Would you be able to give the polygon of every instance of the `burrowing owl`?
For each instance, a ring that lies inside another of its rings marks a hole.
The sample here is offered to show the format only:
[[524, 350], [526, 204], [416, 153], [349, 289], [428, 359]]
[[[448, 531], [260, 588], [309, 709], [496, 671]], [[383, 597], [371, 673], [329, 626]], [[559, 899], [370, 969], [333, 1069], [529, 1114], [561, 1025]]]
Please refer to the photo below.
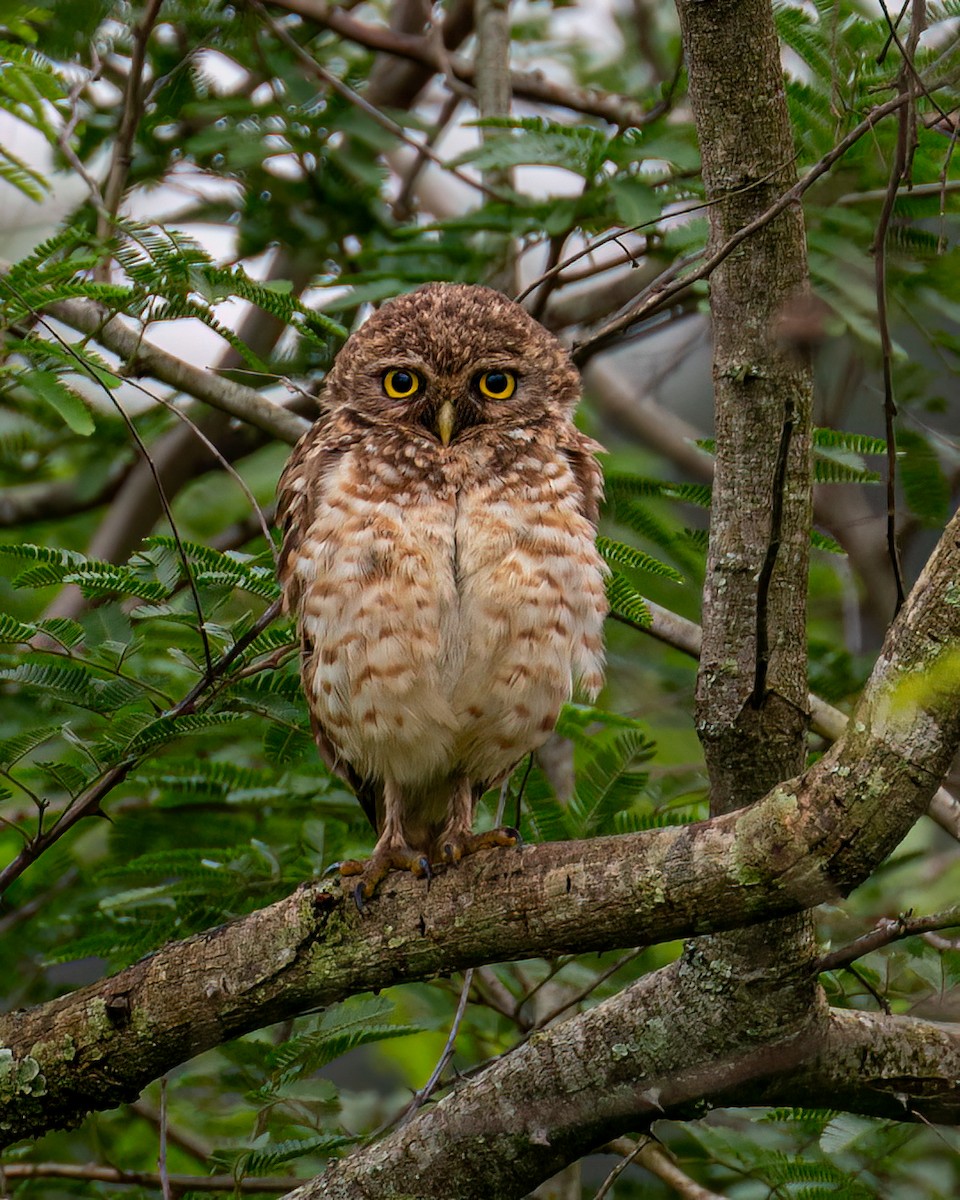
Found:
[[279, 521], [285, 533], [280, 569], [286, 606], [296, 614], [302, 645], [302, 676], [319, 751], [329, 766], [352, 785], [380, 836], [369, 862], [340, 864], [343, 875], [359, 875], [354, 891], [359, 907], [392, 868], [429, 876], [432, 863], [453, 863], [483, 846], [516, 844], [514, 829], [472, 834], [475, 801], [551, 734], [561, 706], [575, 690], [593, 699], [602, 683], [602, 625], [606, 610], [604, 568], [593, 545], [602, 478], [592, 443], [570, 421], [580, 390], [578, 374], [562, 345], [518, 305], [482, 286], [429, 284], [382, 307], [346, 342], [327, 379], [322, 416], [302, 438], [279, 480]]

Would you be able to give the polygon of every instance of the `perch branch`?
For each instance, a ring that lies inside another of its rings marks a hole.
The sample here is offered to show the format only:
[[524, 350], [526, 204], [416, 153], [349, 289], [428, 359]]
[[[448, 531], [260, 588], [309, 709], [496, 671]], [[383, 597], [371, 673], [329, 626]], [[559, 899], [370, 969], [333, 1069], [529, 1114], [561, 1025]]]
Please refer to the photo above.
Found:
[[479, 855], [433, 881], [429, 895], [416, 879], [392, 875], [377, 900], [374, 919], [364, 920], [343, 900], [307, 883], [290, 897], [251, 915], [164, 948], [117, 975], [30, 1010], [0, 1016], [0, 1044], [10, 1050], [0, 1082], [0, 1129], [9, 1141], [78, 1120], [89, 1107], [114, 1107], [184, 1059], [250, 1030], [356, 993], [500, 961], [650, 943], [750, 924], [799, 911], [850, 892], [889, 854], [926, 807], [960, 744], [960, 675], [948, 649], [960, 642], [960, 606], [953, 602], [960, 566], [960, 515], [953, 518], [893, 627], [853, 717], [839, 741], [799, 779], [780, 784], [756, 805], [692, 825]]

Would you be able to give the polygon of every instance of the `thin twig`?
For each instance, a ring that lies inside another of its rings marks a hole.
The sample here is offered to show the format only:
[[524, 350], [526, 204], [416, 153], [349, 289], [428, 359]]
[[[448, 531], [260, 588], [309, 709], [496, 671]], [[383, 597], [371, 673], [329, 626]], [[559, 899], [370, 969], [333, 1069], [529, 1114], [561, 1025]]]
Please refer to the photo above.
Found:
[[[699, 625], [649, 600], [647, 606], [651, 614], [651, 624], [643, 625], [617, 613], [610, 613], [609, 618], [646, 634], [695, 658], [699, 657], [702, 639], [702, 631]], [[811, 729], [832, 743], [843, 735], [848, 723], [848, 716], [810, 692], [806, 700], [811, 712]], [[941, 786], [934, 795], [927, 810], [929, 816], [955, 839], [960, 840], [960, 802]]]
[[[211, 671], [213, 662], [210, 644], [205, 625], [205, 618], [199, 592], [161, 476], [153, 457], [131, 418], [113, 391], [99, 375], [89, 370], [87, 363], [76, 351], [70, 342], [61, 336], [48, 320], [35, 311], [31, 310], [38, 323], [77, 363], [81, 370], [85, 372], [105, 394], [120, 416], [150, 471], [165, 516], [170, 526], [186, 581], [188, 585], [197, 617], [197, 631], [201, 641], [207, 674]], [[26, 308], [30, 308], [25, 299], [8, 280], [0, 277], [0, 281], [17, 299]]]
[[394, 217], [399, 221], [409, 220], [412, 214], [412, 201], [416, 183], [423, 169], [429, 160], [423, 149], [425, 144], [430, 150], [436, 145], [455, 115], [461, 103], [461, 98], [452, 93], [445, 101], [432, 128], [418, 148], [414, 158], [407, 170], [397, 197], [392, 207]]
[[[72, 802], [49, 830], [32, 839], [0, 873], [0, 894], [42, 854], [81, 819], [99, 813], [101, 801], [142, 761], [142, 755], [125, 761], [111, 768]], [[170, 718], [190, 714], [196, 710], [198, 701], [212, 684], [221, 677], [255, 639], [279, 615], [280, 603], [278, 599], [256, 620], [251, 628], [222, 656], [179, 703], [162, 715]]]
[[[82, 1165], [50, 1162], [19, 1162], [4, 1164], [3, 1171], [8, 1180], [54, 1178], [129, 1186], [159, 1188], [162, 1182], [158, 1172], [126, 1171], [114, 1167], [91, 1164]], [[179, 1192], [185, 1191], [259, 1193], [266, 1192], [280, 1194], [290, 1191], [304, 1183], [304, 1179], [293, 1177], [245, 1177], [237, 1180], [232, 1174], [218, 1175], [184, 1175], [172, 1174], [168, 1176], [170, 1186]]]
[[415, 1112], [424, 1105], [439, 1084], [441, 1076], [453, 1055], [459, 1030], [465, 1014], [475, 969], [471, 968], [465, 971], [457, 1007], [444, 1049], [431, 1075], [423, 1087], [415, 1095], [401, 1114], [396, 1123], [399, 1127], [406, 1123]]
[[[430, 38], [400, 32], [383, 25], [360, 22], [345, 12], [342, 5], [329, 4], [322, 0], [271, 0], [272, 5], [330, 29], [346, 39], [378, 51], [421, 64], [439, 74], [446, 75], [448, 69], [458, 80], [471, 85], [475, 83], [476, 67], [470, 60], [456, 55], [446, 55], [446, 64]], [[619, 127], [642, 127], [656, 120], [667, 111], [672, 101], [672, 89], [648, 110], [627, 97], [598, 90], [566, 86], [548, 79], [539, 72], [510, 71], [511, 88], [515, 96], [599, 117]]]
[[489, 187], [474, 177], [447, 163], [429, 147], [426, 141], [414, 138], [398, 123], [378, 109], [352, 88], [322, 66], [279, 24], [267, 12], [258, 0], [251, 0], [251, 8], [258, 13], [263, 21], [276, 37], [286, 45], [308, 71], [386, 130], [453, 176], [492, 199], [508, 204], [511, 198]]
[[104, 239], [109, 235], [111, 226], [117, 215], [132, 161], [134, 140], [142, 114], [143, 78], [146, 56], [146, 47], [157, 20], [163, 0], [148, 0], [140, 22], [133, 28], [133, 40], [128, 77], [108, 175], [103, 190], [103, 207], [98, 211], [97, 238]]
[[[674, 264], [654, 280], [626, 310], [608, 322], [589, 338], [574, 345], [573, 359], [581, 365], [632, 325], [671, 303], [676, 296], [698, 281], [706, 278], [739, 246], [801, 199], [811, 186], [824, 175], [866, 134], [885, 118], [901, 109], [908, 101], [908, 95], [901, 94], [876, 107], [825, 155], [795, 184], [777, 198], [766, 210], [740, 229], [704, 259], [695, 271], [679, 276], [687, 263]], [[956, 69], [929, 87], [938, 88], [952, 82], [960, 73]]]
[[63, 300], [46, 306], [44, 311], [70, 327], [92, 338], [121, 359], [124, 365], [120, 373], [129, 377], [133, 373], [148, 374], [212, 407], [250, 424], [292, 446], [310, 426], [310, 421], [266, 399], [261, 393], [186, 362], [144, 340], [141, 333], [93, 300]]
[[165, 1075], [161, 1080], [159, 1136], [158, 1171], [160, 1178], [163, 1200], [171, 1200], [171, 1184], [167, 1166], [167, 1079]]
[[154, 392], [132, 379], [127, 379], [128, 385], [172, 413], [176, 419], [189, 428], [196, 438], [207, 448], [214, 459], [237, 484], [249, 504], [260, 533], [264, 538], [276, 565], [278, 561], [278, 551], [271, 536], [266, 514], [249, 486], [240, 473], [186, 411], [168, 399]]
[[[613, 1153], [624, 1155], [629, 1162], [633, 1157], [638, 1164], [665, 1183], [684, 1200], [726, 1200], [723, 1196], [699, 1184], [684, 1173], [663, 1145], [651, 1135], [645, 1135], [638, 1139], [635, 1148], [627, 1138], [619, 1138], [607, 1144], [605, 1149]], [[593, 1200], [599, 1200], [600, 1192]]]
[[595, 1193], [594, 1200], [602, 1200], [610, 1191], [620, 1176], [637, 1158], [649, 1140], [648, 1135], [639, 1139], [634, 1146], [625, 1154], [609, 1173]]
[[646, 947], [638, 947], [621, 956], [618, 960], [594, 978], [589, 984], [538, 1019], [536, 1023], [536, 1028], [544, 1028], [559, 1017], [563, 1012], [587, 999], [599, 986], [625, 966], [638, 957], [645, 951]]
[[770, 531], [765, 555], [758, 578], [756, 604], [755, 647], [755, 678], [751, 702], [754, 709], [761, 708], [765, 697], [770, 655], [769, 646], [769, 622], [768, 603], [773, 574], [781, 546], [784, 499], [787, 473], [795, 416], [793, 400], [788, 397], [784, 403], [784, 415], [772, 484]]
[[813, 969], [817, 974], [846, 967], [861, 957], [896, 941], [926, 933], [960, 926], [960, 907], [922, 917], [912, 917], [909, 913], [893, 918], [882, 918], [872, 930], [845, 946], [829, 952], [818, 959]]
[[[586, 246], [562, 261], [552, 265], [513, 298], [519, 303], [526, 299], [534, 289], [548, 282], [568, 267], [608, 243], [615, 242], [625, 251], [624, 259], [605, 265], [603, 270], [628, 262], [638, 267], [637, 256], [633, 254], [621, 243], [621, 239], [628, 234], [657, 227], [666, 218], [662, 214], [645, 222], [615, 230], [589, 242]], [[786, 164], [779, 164], [767, 174], [741, 187], [727, 191], [720, 197], [695, 203], [670, 213], [668, 217], [672, 220], [710, 208], [733, 197], [750, 191], [779, 173]], [[703, 252], [696, 252], [672, 265], [672, 269], [680, 269], [702, 257]], [[656, 187], [669, 183], [682, 176], [679, 172], [660, 180]], [[574, 282], [587, 275], [579, 274], [570, 277], [566, 282]], [[586, 181], [584, 191], [588, 188], [590, 181]], [[789, 161], [795, 161], [796, 154]]]
[[[898, 92], [904, 102], [898, 111], [898, 127], [894, 158], [890, 173], [886, 194], [877, 223], [873, 245], [877, 318], [881, 345], [884, 400], [883, 405], [887, 449], [886, 508], [887, 548], [896, 590], [894, 617], [905, 601], [905, 585], [897, 535], [897, 451], [895, 419], [897, 414], [893, 380], [893, 346], [889, 326], [886, 271], [887, 261], [886, 247], [888, 230], [900, 187], [906, 176], [911, 155], [910, 136], [915, 95], [906, 64], [906, 50], [898, 79]], [[896, 30], [887, 13], [893, 35], [896, 39]]]
[[858, 981], [876, 1001], [878, 1005], [885, 1014], [890, 1015], [892, 1011], [888, 1001], [865, 977], [858, 969], [851, 964], [847, 964], [842, 969], [854, 976]]

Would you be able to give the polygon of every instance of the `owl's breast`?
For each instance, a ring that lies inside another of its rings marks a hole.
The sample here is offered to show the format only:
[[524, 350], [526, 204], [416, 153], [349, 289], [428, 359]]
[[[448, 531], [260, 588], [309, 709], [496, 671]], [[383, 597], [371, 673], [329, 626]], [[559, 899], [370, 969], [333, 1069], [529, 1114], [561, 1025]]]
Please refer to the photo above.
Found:
[[576, 690], [594, 698], [602, 683], [602, 625], [606, 613], [605, 570], [594, 546], [594, 528], [581, 511], [582, 498], [572, 471], [563, 454], [533, 443], [500, 473], [483, 475], [459, 493], [455, 542], [458, 549], [458, 632], [466, 649], [453, 699], [461, 730], [459, 745], [469, 775], [492, 781], [509, 769], [523, 754], [543, 743], [555, 726], [560, 707]]
[[301, 591], [300, 620], [304, 645], [303, 676], [311, 711], [339, 752], [362, 776], [410, 781], [427, 779], [444, 771], [452, 757], [456, 723], [449, 700], [448, 681], [457, 666], [450, 660], [463, 652], [456, 639], [458, 600], [455, 579], [455, 494], [441, 495], [384, 472], [388, 464], [364, 462], [360, 456], [347, 455], [327, 478], [293, 565]]
[[494, 780], [550, 734], [561, 706], [578, 682], [588, 694], [599, 690], [605, 601], [602, 568], [593, 545], [593, 528], [580, 512], [575, 481], [564, 459], [527, 450], [511, 466], [485, 470], [457, 461], [438, 479], [409, 473], [388, 462], [347, 455], [327, 477], [291, 567], [297, 578], [304, 652], [304, 680], [312, 711], [334, 745], [361, 775], [413, 783], [463, 770], [473, 779]]

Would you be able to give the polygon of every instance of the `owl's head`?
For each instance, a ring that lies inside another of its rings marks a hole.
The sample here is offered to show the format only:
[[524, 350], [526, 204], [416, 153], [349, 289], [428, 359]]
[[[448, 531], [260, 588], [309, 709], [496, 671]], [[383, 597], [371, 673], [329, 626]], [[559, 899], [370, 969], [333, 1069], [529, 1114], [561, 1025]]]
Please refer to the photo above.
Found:
[[411, 433], [451, 444], [487, 426], [518, 427], [569, 417], [580, 395], [580, 377], [563, 345], [519, 305], [494, 290], [474, 285], [431, 283], [386, 304], [346, 341], [328, 377], [323, 402], [330, 413], [345, 412], [368, 425], [408, 428]]

